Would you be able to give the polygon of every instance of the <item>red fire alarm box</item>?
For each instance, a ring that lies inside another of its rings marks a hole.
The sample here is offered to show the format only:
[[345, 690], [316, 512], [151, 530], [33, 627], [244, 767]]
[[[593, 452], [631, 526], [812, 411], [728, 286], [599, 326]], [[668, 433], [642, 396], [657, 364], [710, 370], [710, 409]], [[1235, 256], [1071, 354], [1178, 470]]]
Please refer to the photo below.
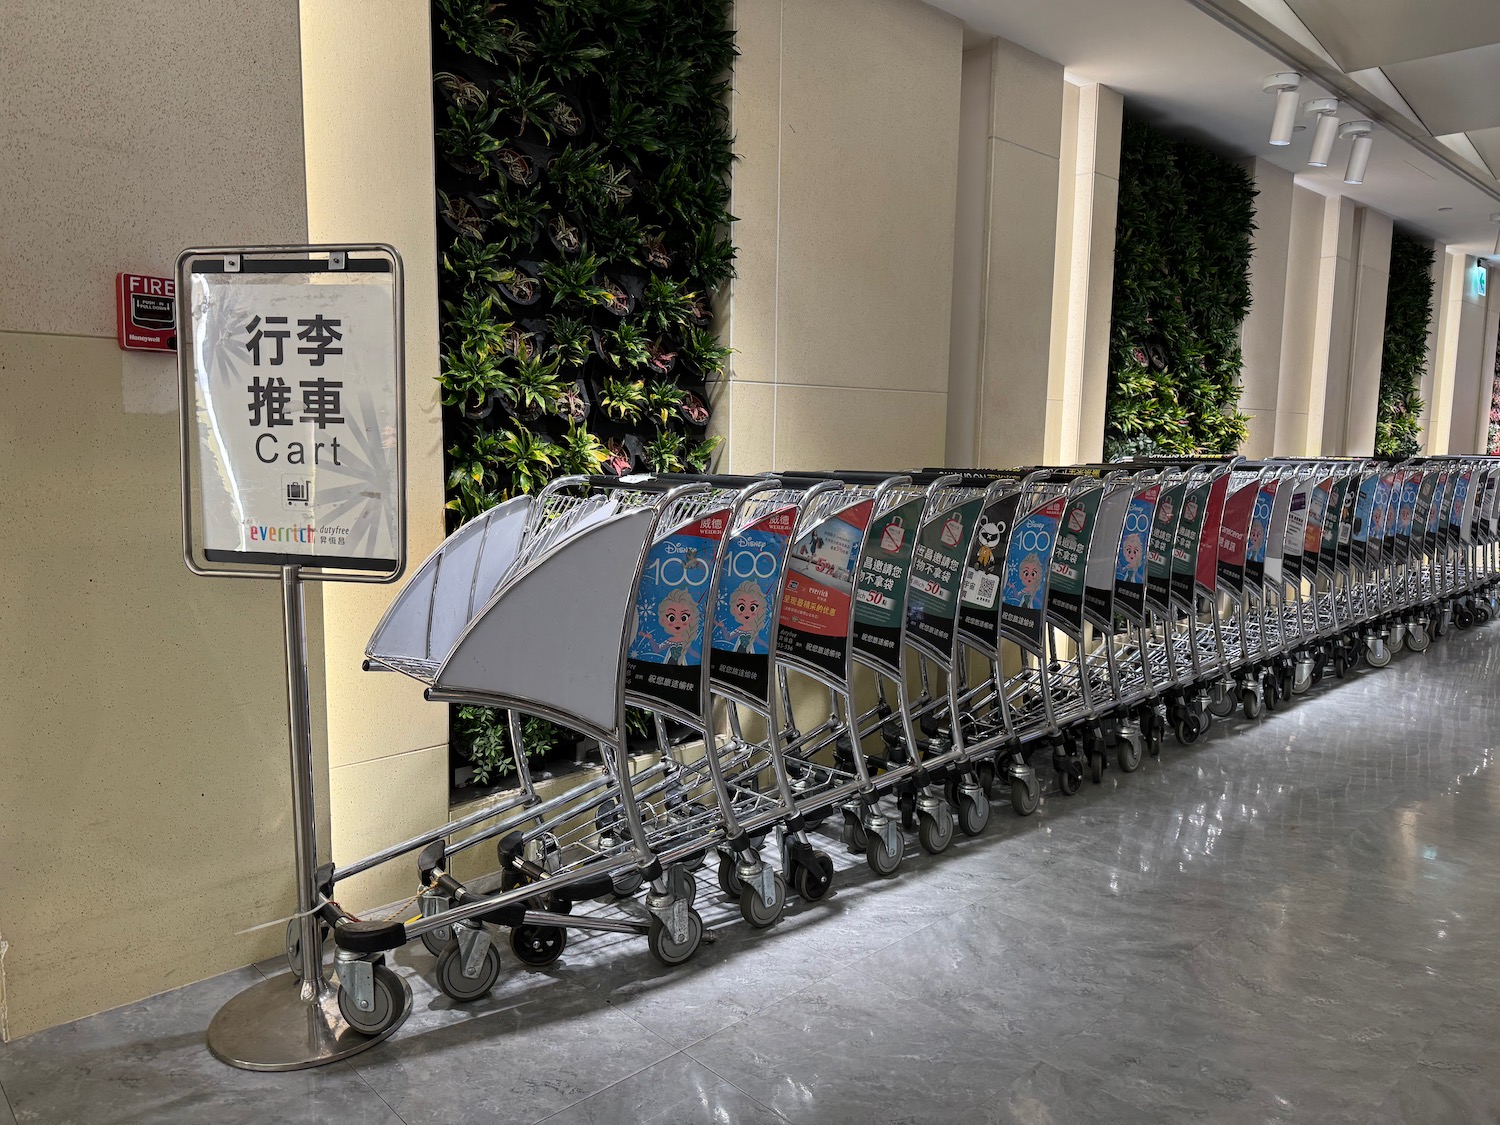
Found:
[[126, 349], [176, 352], [176, 281], [170, 278], [118, 273], [117, 278], [117, 329], [119, 346]]

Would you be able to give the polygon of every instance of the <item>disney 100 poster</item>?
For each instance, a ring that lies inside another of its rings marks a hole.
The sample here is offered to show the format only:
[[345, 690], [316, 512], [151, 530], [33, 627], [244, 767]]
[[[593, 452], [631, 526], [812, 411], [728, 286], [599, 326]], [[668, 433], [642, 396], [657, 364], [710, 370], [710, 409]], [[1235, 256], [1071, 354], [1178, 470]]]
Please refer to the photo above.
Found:
[[1001, 597], [1001, 625], [1013, 636], [1033, 644], [1041, 643], [1042, 612], [1046, 590], [1046, 579], [1066, 502], [1065, 498], [1059, 497], [1048, 502], [1016, 523], [1007, 551], [1005, 575]]
[[787, 507], [765, 516], [729, 539], [722, 553], [717, 598], [712, 621], [712, 648], [711, 675], [716, 682], [743, 693], [751, 699], [765, 701], [769, 696], [771, 612], [782, 575], [797, 514], [796, 507]]
[[724, 534], [728, 512], [710, 514], [653, 545], [647, 556], [636, 600], [634, 628], [627, 659], [627, 684], [631, 691], [693, 711], [698, 709], [705, 608], [716, 541]]

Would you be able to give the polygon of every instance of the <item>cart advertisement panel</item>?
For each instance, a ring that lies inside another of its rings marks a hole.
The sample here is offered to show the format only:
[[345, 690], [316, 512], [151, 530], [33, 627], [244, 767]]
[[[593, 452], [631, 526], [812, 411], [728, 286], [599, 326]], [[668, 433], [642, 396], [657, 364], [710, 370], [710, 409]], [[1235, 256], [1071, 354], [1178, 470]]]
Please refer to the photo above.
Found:
[[1423, 507], [1420, 494], [1414, 530], [1419, 533], [1422, 552], [1429, 552], [1435, 548], [1435, 524], [1440, 511], [1447, 471], [1440, 470], [1430, 474], [1424, 483], [1422, 492], [1426, 494], [1427, 505]]
[[1277, 482], [1271, 481], [1261, 485], [1255, 498], [1247, 531], [1245, 550], [1245, 581], [1247, 588], [1262, 589], [1264, 581], [1270, 523], [1277, 491]]
[[1347, 484], [1338, 513], [1338, 531], [1335, 557], [1337, 565], [1347, 570], [1352, 557], [1354, 529], [1361, 492], [1364, 485], [1365, 477], [1359, 474]]
[[1346, 567], [1349, 556], [1349, 539], [1352, 528], [1353, 512], [1359, 484], [1357, 476], [1344, 476], [1338, 481], [1332, 494], [1326, 527], [1324, 546], [1324, 560], [1331, 573], [1336, 566]]
[[1337, 555], [1340, 513], [1351, 483], [1349, 476], [1341, 475], [1333, 480], [1328, 496], [1328, 502], [1324, 515], [1319, 557], [1319, 566], [1326, 575], [1332, 575]]
[[1083, 618], [1085, 581], [1090, 545], [1103, 492], [1095, 487], [1070, 501], [1060, 527], [1059, 538], [1054, 550], [1047, 596], [1047, 611], [1075, 635], [1081, 631]]
[[1216, 574], [1220, 587], [1237, 596], [1243, 593], [1248, 535], [1254, 507], [1260, 495], [1259, 486], [1253, 483], [1242, 487], [1226, 499], [1220, 524], [1217, 552]]
[[1206, 592], [1213, 593], [1217, 587], [1217, 561], [1219, 534], [1229, 487], [1229, 478], [1227, 474], [1216, 479], [1211, 487], [1199, 542], [1195, 579], [1199, 587]]
[[1187, 486], [1186, 482], [1163, 489], [1158, 500], [1148, 541], [1146, 599], [1159, 612], [1165, 614], [1170, 610], [1171, 557], [1182, 507], [1182, 499]]
[[226, 272], [222, 259], [195, 261], [189, 285], [192, 344], [185, 400], [190, 441], [196, 441], [196, 524], [205, 560], [217, 563], [323, 566], [349, 570], [392, 571], [399, 556], [397, 393], [395, 302], [389, 263], [353, 260], [341, 272], [255, 272], [247, 259], [244, 272]]
[[1304, 564], [1312, 578], [1316, 577], [1321, 559], [1321, 554], [1333, 483], [1331, 478], [1318, 482], [1309, 495], [1309, 503], [1304, 551]]
[[1114, 625], [1114, 576], [1124, 520], [1132, 495], [1129, 489], [1119, 488], [1107, 492], [1100, 503], [1091, 533], [1091, 541], [1085, 573], [1084, 605], [1086, 614], [1099, 628], [1112, 629]]
[[762, 517], [726, 542], [722, 555], [711, 645], [710, 680], [755, 701], [764, 702], [770, 698], [770, 638], [771, 612], [782, 577], [791, 534], [795, 527], [797, 508], [788, 507]]
[[1194, 580], [1201, 529], [1205, 518], [1212, 482], [1188, 487], [1184, 492], [1177, 530], [1173, 541], [1171, 575], [1171, 596], [1185, 609], [1191, 612], [1194, 602]]
[[693, 713], [699, 713], [704, 625], [715, 545], [727, 529], [730, 512], [725, 509], [704, 516], [655, 543], [648, 551], [636, 601], [634, 633], [627, 655], [626, 687], [633, 694]]
[[1472, 479], [1472, 471], [1466, 470], [1457, 475], [1454, 498], [1450, 511], [1449, 528], [1449, 537], [1451, 542], [1467, 541], [1467, 524], [1464, 518], [1466, 511]]
[[1288, 512], [1286, 529], [1283, 539], [1283, 576], [1286, 582], [1294, 585], [1299, 584], [1302, 576], [1302, 555], [1306, 539], [1309, 499], [1314, 486], [1304, 482], [1293, 491]]
[[1377, 555], [1384, 550], [1395, 523], [1391, 510], [1393, 490], [1399, 500], [1399, 492], [1394, 489], [1395, 473], [1386, 473], [1381, 475], [1377, 484], [1371, 520], [1371, 540]]
[[1125, 513], [1120, 543], [1115, 562], [1114, 586], [1115, 604], [1118, 610], [1138, 620], [1144, 613], [1147, 548], [1160, 486], [1153, 485], [1138, 492], [1133, 496]]
[[1058, 497], [1034, 510], [1017, 522], [1008, 544], [1001, 601], [1000, 626], [1012, 640], [1039, 651], [1043, 637], [1043, 614], [1047, 574], [1066, 503], [1066, 498]]
[[869, 527], [859, 569], [854, 608], [853, 644], [856, 651], [891, 670], [899, 669], [901, 628], [908, 586], [912, 579], [912, 562], [917, 529], [926, 501], [925, 496], [918, 496], [875, 518]]
[[939, 653], [946, 654], [952, 651], [957, 608], [965, 570], [964, 561], [983, 503], [983, 497], [974, 497], [923, 526], [917, 544], [907, 599], [907, 635], [923, 642]]
[[873, 503], [865, 500], [821, 522], [797, 539], [792, 548], [776, 633], [777, 655], [793, 658], [842, 678], [846, 671], [847, 645], [855, 568]]
[[959, 624], [962, 631], [981, 644], [992, 647], [998, 640], [998, 608], [1005, 547], [1020, 499], [1017, 491], [995, 499], [985, 507], [979, 519], [965, 569], [959, 611]]
[[1378, 487], [1378, 479], [1373, 476], [1366, 476], [1361, 482], [1355, 502], [1353, 530], [1353, 542], [1362, 546], [1369, 541], [1371, 530], [1371, 523]]
[[1405, 473], [1399, 485], [1399, 504], [1396, 515], [1396, 557], [1403, 562], [1410, 554], [1410, 538], [1415, 509], [1421, 484], [1421, 474], [1418, 470]]

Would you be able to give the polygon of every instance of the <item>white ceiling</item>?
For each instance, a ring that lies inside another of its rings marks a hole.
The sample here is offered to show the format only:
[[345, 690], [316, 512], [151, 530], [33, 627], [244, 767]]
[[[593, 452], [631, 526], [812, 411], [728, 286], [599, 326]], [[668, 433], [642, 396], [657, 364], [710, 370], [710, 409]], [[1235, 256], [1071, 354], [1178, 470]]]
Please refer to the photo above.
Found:
[[[1264, 76], [1287, 69], [1286, 63], [1186, 0], [927, 0], [983, 35], [997, 35], [1063, 64], [1070, 80], [1105, 84], [1125, 94], [1128, 106], [1152, 120], [1203, 140], [1228, 155], [1256, 155], [1299, 175], [1298, 182], [1325, 194], [1345, 194], [1396, 219], [1413, 234], [1439, 239], [1469, 253], [1491, 253], [1498, 229], [1487, 217], [1500, 209], [1499, 201], [1399, 134], [1377, 124], [1372, 158], [1363, 186], [1346, 186], [1341, 182], [1349, 141], [1339, 141], [1329, 170], [1307, 168], [1312, 129], [1297, 132], [1291, 146], [1276, 149], [1267, 143], [1274, 98], [1261, 90]], [[1313, 37], [1282, 0], [1244, 0], [1250, 6], [1325, 60], [1336, 61], [1345, 44], [1328, 45]], [[1483, 16], [1500, 9], [1500, 0], [1320, 0], [1324, 9], [1352, 4], [1394, 9], [1475, 8]], [[1431, 39], [1440, 49], [1450, 50], [1489, 30], [1484, 18], [1476, 17]], [[1346, 58], [1379, 58], [1394, 72], [1390, 29], [1384, 40], [1374, 36]], [[1380, 69], [1356, 78], [1387, 102], [1403, 100]], [[1500, 149], [1500, 137], [1487, 132], [1473, 134], [1473, 149]], [[1425, 131], [1410, 107], [1399, 104], [1386, 112], [1412, 118], [1414, 130]], [[1304, 99], [1329, 95], [1305, 78], [1300, 92]], [[1486, 183], [1496, 183], [1488, 168], [1473, 168]], [[1460, 134], [1455, 150], [1461, 153], [1470, 147]], [[1310, 0], [1291, 0], [1298, 7]]]

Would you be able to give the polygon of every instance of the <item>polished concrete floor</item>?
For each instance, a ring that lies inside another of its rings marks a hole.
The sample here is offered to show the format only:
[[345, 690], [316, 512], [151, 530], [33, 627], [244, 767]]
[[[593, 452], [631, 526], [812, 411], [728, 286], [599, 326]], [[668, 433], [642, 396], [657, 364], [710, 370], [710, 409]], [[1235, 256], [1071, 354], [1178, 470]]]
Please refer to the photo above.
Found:
[[1191, 750], [1172, 744], [1134, 776], [1113, 773], [1072, 800], [1049, 794], [1037, 816], [1022, 821], [1000, 806], [989, 832], [938, 857], [914, 854], [893, 881], [877, 881], [851, 856], [831, 900], [795, 909], [770, 933], [749, 932], [705, 876], [700, 901], [717, 941], [676, 972], [657, 966], [638, 939], [581, 939], [552, 970], [511, 968], [489, 1000], [460, 1009], [424, 982], [432, 960], [419, 948], [400, 959], [416, 995], [414, 1014], [391, 1040], [341, 1065], [289, 1075], [242, 1074], [213, 1061], [202, 1033], [219, 1004], [261, 976], [250, 968], [0, 1047], [0, 1123], [121, 1123], [344, 1122], [368, 1125], [475, 1122], [617, 1123], [1250, 1122], [1450, 1123], [1500, 1121], [1500, 770], [1500, 625], [1441, 640], [1429, 651], [1321, 688], [1256, 724], [1221, 724]]

